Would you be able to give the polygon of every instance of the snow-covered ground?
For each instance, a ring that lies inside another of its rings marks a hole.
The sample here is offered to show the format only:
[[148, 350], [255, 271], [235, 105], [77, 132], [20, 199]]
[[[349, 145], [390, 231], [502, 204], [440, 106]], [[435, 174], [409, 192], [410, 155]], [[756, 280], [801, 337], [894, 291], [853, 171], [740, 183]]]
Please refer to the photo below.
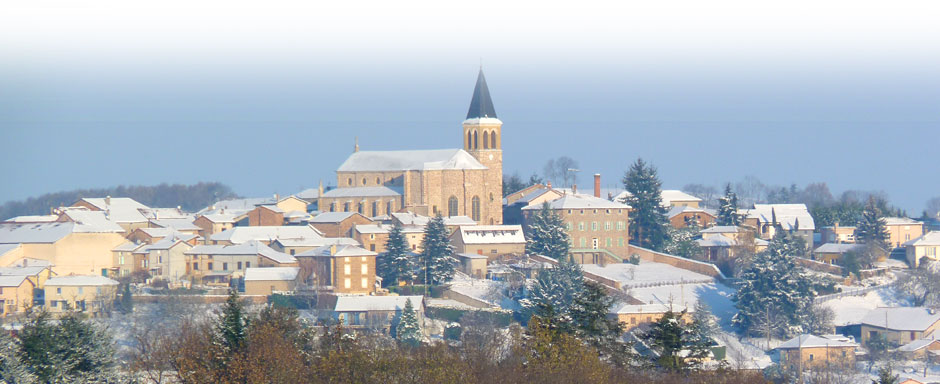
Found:
[[588, 264], [582, 265], [584, 271], [598, 275], [605, 278], [621, 282], [624, 287], [634, 287], [667, 284], [677, 284], [693, 282], [709, 282], [714, 279], [709, 276], [693, 272], [666, 264], [642, 261], [637, 265], [627, 263], [619, 264], [609, 264], [604, 266]]
[[905, 298], [899, 298], [895, 288], [888, 287], [872, 291], [860, 296], [846, 296], [821, 302], [821, 305], [833, 309], [835, 316], [833, 323], [836, 326], [842, 326], [850, 324], [857, 324], [872, 310], [879, 307], [888, 307], [911, 306], [911, 302]]
[[484, 279], [479, 279], [473, 278], [461, 273], [457, 273], [449, 283], [451, 291], [500, 306], [504, 302], [506, 298], [503, 292], [506, 286], [504, 282]]

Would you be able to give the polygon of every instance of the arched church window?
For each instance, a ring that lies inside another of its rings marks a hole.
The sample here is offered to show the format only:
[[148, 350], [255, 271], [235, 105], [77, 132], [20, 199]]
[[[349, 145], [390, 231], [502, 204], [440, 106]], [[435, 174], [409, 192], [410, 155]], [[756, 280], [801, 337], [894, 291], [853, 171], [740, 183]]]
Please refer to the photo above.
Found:
[[330, 205], [330, 212], [335, 212], [336, 208], [336, 204], [335, 202], [331, 202]]
[[368, 179], [364, 178], [362, 180], [362, 185], [365, 186], [367, 182], [367, 180]]
[[359, 202], [357, 208], [357, 212], [360, 214], [364, 214], [364, 204], [361, 202]]
[[497, 149], [496, 138], [496, 132], [493, 132], [490, 136], [491, 143], [490, 146], [491, 149]]
[[472, 131], [468, 131], [467, 134], [467, 149], [472, 149], [473, 147], [473, 133]]
[[478, 222], [480, 219], [480, 199], [477, 195], [472, 198], [472, 218], [473, 220]]
[[483, 138], [483, 147], [484, 149], [488, 149], [489, 147], [489, 135], [488, 131], [484, 131]]
[[451, 196], [448, 201], [448, 216], [457, 216], [458, 214], [458, 200], [455, 196]]
[[473, 142], [472, 149], [479, 149], [478, 136], [478, 132], [474, 130], [473, 133]]
[[393, 200], [392, 202], [391, 200], [387, 202], [386, 207], [386, 214], [389, 215], [393, 212]]
[[371, 209], [371, 217], [379, 216], [378, 215], [378, 201], [373, 201]]
[[352, 178], [348, 178], [348, 185], [351, 186], [352, 186], [353, 183], [353, 179]]
[[378, 176], [376, 179], [376, 185], [381, 185], [381, 180]]
[[347, 203], [344, 203], [343, 208], [343, 212], [349, 212], [350, 210], [350, 205], [347, 201]]

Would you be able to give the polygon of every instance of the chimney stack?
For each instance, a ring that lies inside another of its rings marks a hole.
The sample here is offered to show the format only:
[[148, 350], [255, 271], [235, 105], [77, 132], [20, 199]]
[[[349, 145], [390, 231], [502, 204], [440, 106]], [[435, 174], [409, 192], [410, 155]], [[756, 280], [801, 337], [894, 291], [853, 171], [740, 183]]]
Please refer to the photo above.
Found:
[[572, 194], [575, 195], [577, 194], [577, 186], [576, 184], [572, 184], [571, 191], [572, 189]]
[[105, 205], [107, 205], [109, 206], [111, 202], [111, 196], [109, 195], [107, 195], [105, 199]]
[[601, 175], [597, 172], [594, 176], [594, 196], [598, 198], [600, 198], [601, 194]]

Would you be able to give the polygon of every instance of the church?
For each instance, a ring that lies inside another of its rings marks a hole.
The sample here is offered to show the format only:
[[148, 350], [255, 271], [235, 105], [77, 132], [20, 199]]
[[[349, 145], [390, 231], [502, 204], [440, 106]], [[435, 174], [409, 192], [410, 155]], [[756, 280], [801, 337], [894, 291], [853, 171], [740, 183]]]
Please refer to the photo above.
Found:
[[430, 150], [359, 151], [358, 144], [353, 152], [337, 170], [337, 188], [320, 195], [319, 206], [320, 212], [357, 212], [370, 218], [401, 211], [430, 216], [468, 216], [479, 224], [502, 224], [502, 177], [501, 122], [497, 117], [482, 69], [480, 69], [468, 112], [462, 124], [462, 148]]

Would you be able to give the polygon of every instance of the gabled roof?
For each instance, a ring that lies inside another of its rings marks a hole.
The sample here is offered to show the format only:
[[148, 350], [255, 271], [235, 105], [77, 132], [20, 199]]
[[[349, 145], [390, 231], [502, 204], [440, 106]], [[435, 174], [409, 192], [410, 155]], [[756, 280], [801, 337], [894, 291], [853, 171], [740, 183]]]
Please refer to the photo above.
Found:
[[779, 345], [776, 349], [794, 349], [803, 348], [826, 347], [857, 347], [858, 344], [849, 341], [845, 338], [841, 336], [832, 335], [832, 338], [827, 337], [823, 337], [807, 334], [803, 334], [787, 341]]
[[361, 151], [353, 153], [336, 171], [340, 172], [379, 171], [430, 170], [481, 170], [488, 169], [463, 149], [441, 149], [438, 150], [375, 151]]
[[899, 351], [906, 352], [911, 352], [916, 351], [928, 346], [933, 343], [940, 343], [940, 340], [936, 339], [917, 339], [919, 340], [914, 340], [909, 343], [902, 346], [898, 348]]
[[475, 85], [469, 109], [467, 114], [466, 119], [483, 118], [497, 118], [495, 110], [482, 69], [482, 67], [479, 72], [477, 81]]
[[670, 218], [670, 219], [678, 215], [685, 213], [703, 213], [709, 215], [713, 217], [717, 217], [717, 211], [712, 209], [698, 208], [686, 206], [674, 206], [667, 212], [666, 216]]
[[369, 219], [362, 215], [357, 212], [325, 212], [318, 215], [309, 221], [312, 223], [339, 223], [353, 216], [357, 215]]
[[118, 285], [120, 282], [102, 276], [92, 275], [73, 275], [71, 276], [65, 276], [50, 278], [45, 282], [45, 286], [93, 286], [114, 285]]
[[298, 238], [304, 238], [315, 239], [323, 237], [321, 233], [315, 229], [309, 226], [251, 226], [249, 227], [236, 227], [211, 235], [209, 240], [216, 241], [229, 241], [235, 244], [242, 243], [253, 240], [264, 241], [273, 241], [279, 239]]
[[335, 312], [354, 312], [377, 311], [398, 311], [403, 310], [409, 299], [416, 310], [423, 308], [423, 296], [338, 296], [334, 310]]
[[318, 199], [320, 195], [319, 192], [319, 188], [309, 188], [297, 193], [298, 194], [294, 195], [308, 203]]
[[112, 249], [112, 251], [125, 252], [131, 252], [137, 249], [145, 246], [145, 244], [140, 244], [128, 241], [119, 245]]
[[256, 268], [254, 267], [245, 269], [244, 281], [291, 281], [296, 279], [300, 269], [299, 267], [272, 267]]
[[[366, 224], [364, 225], [357, 225], [354, 227], [354, 231], [364, 234], [385, 234], [389, 233], [393, 226], [389, 224]], [[420, 226], [410, 225], [402, 225], [402, 233], [424, 233], [424, 228]]]
[[59, 215], [24, 215], [15, 217], [2, 221], [2, 223], [33, 223], [54, 222], [58, 220]]
[[140, 210], [149, 210], [150, 208], [130, 198], [122, 197], [114, 197], [112, 198], [84, 198], [79, 200], [87, 203], [102, 211], [108, 212], [109, 219], [115, 222], [122, 223], [129, 223], [146, 222], [148, 219]]
[[0, 287], [19, 287], [28, 277], [27, 275], [0, 275]]
[[167, 250], [172, 248], [178, 244], [183, 244], [187, 247], [191, 248], [193, 247], [187, 242], [198, 236], [195, 235], [173, 232], [161, 240], [149, 245], [140, 248], [134, 251], [134, 253], [147, 253], [153, 250]]
[[376, 256], [378, 253], [367, 250], [356, 245], [342, 244], [337, 244], [335, 245], [329, 245], [318, 247], [296, 255], [298, 257], [349, 257], [372, 256]]
[[475, 226], [461, 226], [458, 231], [464, 244], [525, 244], [526, 242], [521, 225], [479, 225]]
[[917, 238], [904, 243], [905, 246], [940, 246], [940, 231], [931, 231]]
[[71, 208], [63, 211], [62, 216], [63, 219], [76, 223], [73, 232], [88, 233], [105, 233], [109, 232], [118, 233], [122, 233], [126, 231], [104, 211], [91, 211], [84, 208]]
[[357, 197], [386, 197], [391, 196], [396, 197], [402, 195], [402, 189], [398, 187], [374, 186], [372, 187], [347, 187], [334, 189], [324, 193], [321, 197], [326, 198]]
[[71, 222], [57, 222], [53, 223], [27, 224], [0, 224], [0, 244], [31, 243], [54, 243], [59, 240], [72, 233], [76, 224]]
[[318, 238], [294, 238], [280, 239], [273, 241], [284, 247], [319, 247], [327, 245], [336, 244], [359, 245], [359, 242], [350, 238], [327, 238], [322, 237]]
[[188, 217], [186, 218], [179, 218], [157, 219], [151, 219], [149, 222], [158, 227], [165, 228], [173, 228], [179, 231], [197, 231], [202, 229], [194, 224], [194, 217]]
[[[392, 217], [404, 226], [417, 226], [422, 227], [426, 226], [431, 219], [431, 217], [421, 215], [409, 212], [396, 212], [391, 214]], [[467, 216], [444, 216], [443, 219], [445, 226], [452, 226], [475, 225], [478, 224]]]
[[672, 204], [672, 202], [684, 201], [688, 201], [701, 202], [702, 199], [684, 192], [680, 190], [662, 190], [661, 194], [663, 205], [668, 206]]
[[251, 255], [257, 255], [265, 257], [279, 263], [293, 263], [297, 261], [293, 256], [277, 251], [258, 241], [249, 241], [241, 244], [227, 246], [221, 245], [199, 245], [191, 249], [183, 252], [184, 254], [191, 255], [232, 255], [236, 256]]
[[912, 219], [907, 217], [883, 217], [887, 225], [923, 225], [923, 223]]
[[213, 213], [201, 215], [198, 217], [202, 217], [214, 223], [234, 223], [240, 219], [245, 213], [240, 211], [236, 213]]
[[[559, 198], [548, 202], [550, 209], [630, 209], [628, 205], [584, 194], [567, 194]], [[531, 204], [521, 209], [524, 210], [537, 210], [542, 208], [542, 204]]]
[[753, 209], [747, 210], [747, 219], [757, 219], [759, 223], [772, 223], [775, 215], [778, 224], [785, 230], [795, 229], [797, 219], [799, 224], [799, 230], [815, 230], [815, 226], [813, 218], [810, 214], [805, 204], [755, 204]]
[[707, 228], [700, 231], [700, 233], [737, 233], [742, 231], [742, 229], [736, 226], [712, 226], [714, 227]]
[[46, 266], [24, 266], [22, 267], [4, 267], [0, 268], [0, 276], [35, 276], [50, 268]]
[[148, 208], [146, 209], [139, 209], [140, 212], [147, 218], [151, 220], [174, 219], [179, 219], [192, 218], [192, 215], [182, 211], [180, 208]]
[[862, 319], [861, 323], [866, 325], [893, 330], [906, 331], [923, 331], [940, 320], [940, 314], [936, 311], [922, 307], [881, 307], [871, 311]]

